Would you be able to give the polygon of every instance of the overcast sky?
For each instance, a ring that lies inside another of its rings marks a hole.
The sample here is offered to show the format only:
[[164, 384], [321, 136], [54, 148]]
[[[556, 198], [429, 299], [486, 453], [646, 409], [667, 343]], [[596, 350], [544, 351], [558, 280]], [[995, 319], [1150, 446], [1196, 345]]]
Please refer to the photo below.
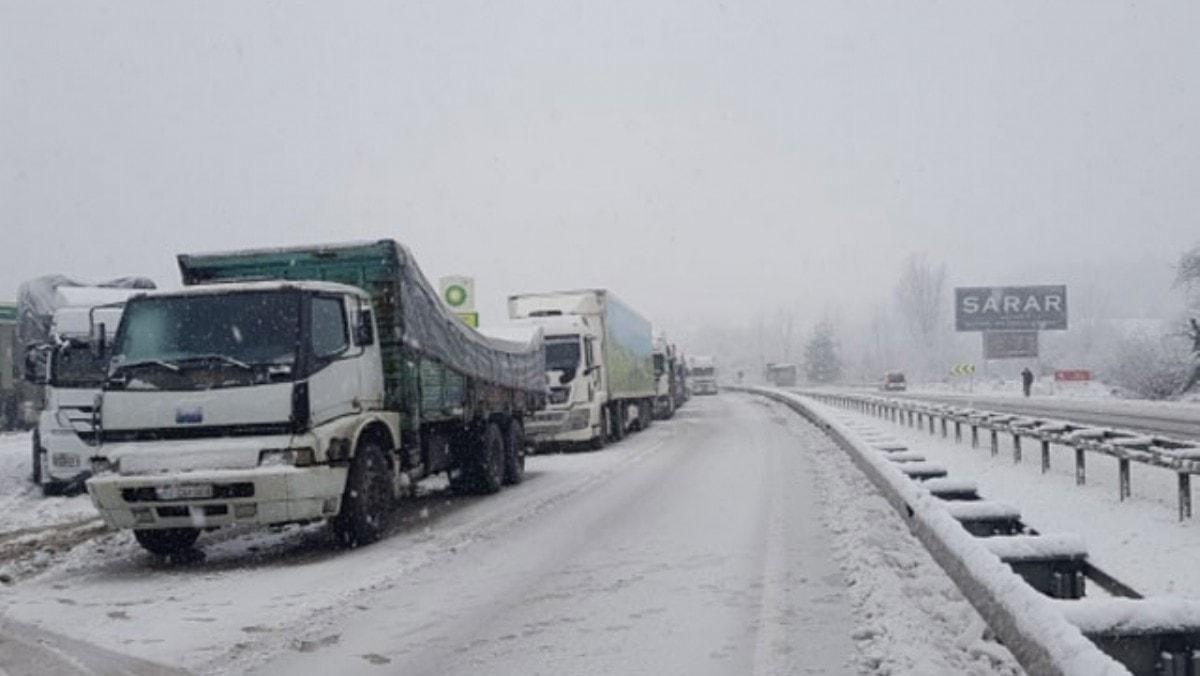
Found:
[[1120, 313], [1167, 312], [1171, 262], [1200, 238], [1200, 2], [724, 2], [673, 1], [533, 2], [60, 2], [0, 0], [0, 299], [13, 297], [21, 280], [52, 271], [93, 279], [138, 273], [177, 286], [174, 253], [388, 237], [408, 243], [429, 276], [475, 274], [486, 322], [495, 320], [507, 293], [593, 285], [610, 287], [667, 329], [727, 317], [739, 321], [786, 302], [813, 314], [828, 306], [866, 306], [888, 299], [903, 256], [917, 250], [947, 264], [954, 284], [1070, 282], [1114, 294]]

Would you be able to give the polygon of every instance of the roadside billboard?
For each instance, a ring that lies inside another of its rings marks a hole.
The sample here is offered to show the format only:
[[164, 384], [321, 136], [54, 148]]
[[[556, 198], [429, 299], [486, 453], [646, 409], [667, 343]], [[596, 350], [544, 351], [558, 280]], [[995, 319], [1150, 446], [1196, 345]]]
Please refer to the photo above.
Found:
[[1001, 287], [959, 287], [955, 289], [955, 310], [956, 330], [960, 332], [1067, 330], [1067, 291], [1065, 285], [1041, 285], [1035, 286]]
[[1037, 358], [1039, 344], [1037, 331], [987, 331], [982, 333], [984, 358], [991, 359]]

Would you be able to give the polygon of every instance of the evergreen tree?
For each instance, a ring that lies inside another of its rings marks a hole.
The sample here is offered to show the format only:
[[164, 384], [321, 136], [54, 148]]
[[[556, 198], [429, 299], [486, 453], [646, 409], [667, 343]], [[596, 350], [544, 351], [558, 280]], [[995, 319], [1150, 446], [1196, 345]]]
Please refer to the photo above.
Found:
[[807, 377], [810, 382], [817, 383], [829, 383], [837, 381], [841, 377], [842, 365], [838, 355], [834, 338], [834, 328], [831, 322], [827, 320], [823, 320], [816, 325], [805, 346], [804, 353], [804, 364]]

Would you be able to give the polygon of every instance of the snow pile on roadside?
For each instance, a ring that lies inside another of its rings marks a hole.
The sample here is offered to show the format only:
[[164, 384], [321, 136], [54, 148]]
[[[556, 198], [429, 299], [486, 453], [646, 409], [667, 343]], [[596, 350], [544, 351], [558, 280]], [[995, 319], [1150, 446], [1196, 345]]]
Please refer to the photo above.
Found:
[[969, 674], [980, 675], [1023, 673], [1013, 657], [1000, 645], [983, 637], [987, 626], [929, 554], [907, 530], [886, 501], [832, 441], [799, 419], [788, 415], [797, 434], [804, 439], [803, 447], [813, 452], [823, 506], [822, 521], [835, 536], [832, 548], [849, 587], [848, 591], [860, 629], [852, 636], [860, 650], [859, 668], [867, 673], [897, 675]]
[[44, 498], [40, 488], [31, 482], [31, 433], [0, 434], [0, 534], [26, 529], [41, 528], [92, 519], [98, 517], [87, 495], [69, 497], [53, 496]]

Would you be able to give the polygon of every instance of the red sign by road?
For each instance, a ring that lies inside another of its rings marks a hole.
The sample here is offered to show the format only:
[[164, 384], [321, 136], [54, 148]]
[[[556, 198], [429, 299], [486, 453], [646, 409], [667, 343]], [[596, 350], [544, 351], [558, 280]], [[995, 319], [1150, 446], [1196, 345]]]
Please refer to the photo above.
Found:
[[1082, 369], [1061, 369], [1055, 371], [1055, 381], [1060, 382], [1085, 382], [1092, 380], [1092, 375], [1090, 370]]

